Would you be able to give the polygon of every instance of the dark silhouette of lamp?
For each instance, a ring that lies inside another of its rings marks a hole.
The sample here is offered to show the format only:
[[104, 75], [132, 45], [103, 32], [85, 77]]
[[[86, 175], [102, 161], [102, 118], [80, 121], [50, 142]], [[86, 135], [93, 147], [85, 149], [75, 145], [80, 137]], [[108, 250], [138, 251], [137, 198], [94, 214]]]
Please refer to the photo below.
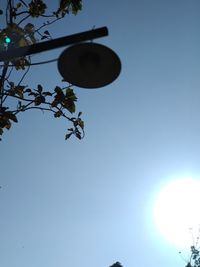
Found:
[[[116, 53], [106, 46], [91, 42], [85, 42], [87, 41], [109, 35], [107, 27], [100, 28], [67, 36], [44, 42], [38, 43], [32, 45], [16, 48], [12, 45], [7, 51], [0, 52], [0, 60], [9, 63], [10, 60], [46, 51], [60, 47], [69, 45], [73, 45], [66, 49], [60, 56], [58, 60], [58, 68], [61, 74], [66, 81], [74, 85], [85, 88], [98, 88], [109, 84], [117, 78], [121, 70], [121, 63], [119, 58]], [[8, 43], [13, 39], [7, 39]]]
[[66, 49], [60, 56], [58, 60], [58, 69], [60, 73], [63, 77], [65, 81], [69, 82], [69, 83], [79, 87], [92, 89], [93, 88], [99, 88], [107, 85], [111, 83], [118, 77], [121, 70], [121, 63], [119, 58], [114, 51], [107, 47], [103, 45], [91, 42], [89, 43], [80, 43], [72, 46]]

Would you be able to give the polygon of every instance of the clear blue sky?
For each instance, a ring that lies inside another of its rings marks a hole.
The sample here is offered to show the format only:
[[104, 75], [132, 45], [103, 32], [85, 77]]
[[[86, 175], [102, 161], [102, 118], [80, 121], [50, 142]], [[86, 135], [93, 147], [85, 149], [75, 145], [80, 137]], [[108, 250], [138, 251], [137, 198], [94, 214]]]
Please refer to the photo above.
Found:
[[[142, 266], [182, 267], [186, 264], [179, 256], [177, 250], [160, 237], [153, 223], [152, 214], [153, 201], [160, 188], [173, 176], [179, 177], [186, 174], [198, 176], [200, 172], [200, 77], [199, 73], [200, 61], [200, 0], [148, 0], [100, 1], [84, 0], [83, 11], [75, 17], [69, 16], [63, 21], [49, 29], [57, 37], [91, 29], [94, 25], [97, 27], [108, 26], [110, 35], [97, 41], [110, 47], [120, 56], [123, 66], [121, 75], [114, 83], [101, 89], [92, 91], [75, 88], [78, 97], [77, 110], [82, 111], [86, 126], [86, 137], [83, 141], [73, 138], [66, 142], [64, 138], [65, 130], [68, 126], [64, 120], [54, 119], [50, 115], [35, 111], [22, 114], [19, 118], [19, 123], [14, 125], [10, 131], [6, 132], [0, 145], [0, 237], [0, 266], [6, 267], [107, 267], [118, 260], [126, 267]], [[62, 84], [55, 62], [46, 66], [34, 67], [25, 82], [36, 87], [39, 82], [49, 89]], [[35, 56], [35, 61], [57, 57], [63, 49], [57, 50]]]

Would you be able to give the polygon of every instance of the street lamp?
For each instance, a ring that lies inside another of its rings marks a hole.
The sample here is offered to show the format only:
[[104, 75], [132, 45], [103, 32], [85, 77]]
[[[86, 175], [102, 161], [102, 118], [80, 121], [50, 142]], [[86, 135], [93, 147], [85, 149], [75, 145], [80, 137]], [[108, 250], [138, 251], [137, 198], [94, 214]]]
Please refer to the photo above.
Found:
[[103, 45], [95, 43], [81, 43], [70, 47], [65, 50], [60, 56], [58, 60], [58, 69], [63, 78], [70, 83], [79, 87], [92, 89], [102, 87], [111, 83], [117, 78], [120, 72], [121, 68], [121, 64], [119, 59], [117, 55], [109, 48]]
[[116, 53], [109, 48], [103, 45], [91, 42], [85, 42], [108, 35], [108, 31], [107, 27], [103, 27], [97, 29], [67, 36], [44, 42], [28, 46], [10, 49], [0, 53], [0, 61], [8, 61], [17, 58], [49, 50], [68, 45], [72, 45], [63, 52], [58, 59], [58, 69], [64, 80], [74, 85], [84, 88], [89, 88], [89, 89], [102, 87], [111, 83], [119, 76], [121, 69], [121, 63], [119, 58]]

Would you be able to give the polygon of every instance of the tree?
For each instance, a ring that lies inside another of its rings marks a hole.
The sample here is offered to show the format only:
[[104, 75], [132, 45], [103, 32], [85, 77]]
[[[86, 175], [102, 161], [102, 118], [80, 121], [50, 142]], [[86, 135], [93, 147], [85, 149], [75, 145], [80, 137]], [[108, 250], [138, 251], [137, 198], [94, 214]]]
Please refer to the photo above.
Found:
[[[84, 123], [81, 117], [81, 111], [75, 118], [68, 115], [66, 115], [75, 113], [76, 109], [75, 103], [77, 99], [72, 87], [68, 85], [64, 87], [57, 86], [50, 91], [45, 90], [41, 84], [36, 84], [34, 88], [24, 84], [23, 83], [25, 77], [29, 72], [32, 65], [36, 65], [31, 61], [31, 56], [25, 56], [13, 59], [9, 61], [4, 61], [0, 66], [0, 137], [1, 137], [5, 129], [9, 130], [13, 122], [18, 123], [18, 114], [19, 114], [28, 110], [38, 109], [44, 112], [51, 112], [55, 118], [65, 117], [71, 124], [71, 126], [65, 136], [67, 140], [71, 135], [75, 135], [78, 139], [82, 139], [84, 136]], [[64, 19], [67, 14], [71, 13], [75, 15], [82, 9], [82, 0], [61, 0], [59, 5], [56, 10], [49, 12], [47, 4], [42, 0], [20, 0], [16, 1], [12, 0], [7, 0], [5, 5], [0, 6], [0, 14], [5, 20], [4, 27], [0, 29], [0, 52], [6, 51], [13, 48], [21, 47], [37, 43], [45, 39], [53, 39], [48, 29], [51, 24], [56, 23], [59, 19]], [[14, 80], [14, 75], [16, 71], [22, 73], [21, 77], [18, 81]], [[42, 24], [38, 27], [36, 27], [35, 21], [37, 18], [37, 26], [39, 21]], [[6, 6], [3, 10], [2, 6]]]

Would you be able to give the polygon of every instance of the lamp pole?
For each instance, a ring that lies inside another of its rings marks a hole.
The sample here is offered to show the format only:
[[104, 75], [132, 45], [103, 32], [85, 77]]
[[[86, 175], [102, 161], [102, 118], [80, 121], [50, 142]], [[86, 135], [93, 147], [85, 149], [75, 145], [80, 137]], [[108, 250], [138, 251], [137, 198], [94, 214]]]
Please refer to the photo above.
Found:
[[79, 33], [63, 37], [48, 41], [42, 42], [37, 44], [11, 49], [6, 50], [8, 51], [0, 52], [0, 61], [8, 61], [12, 59], [42, 52], [61, 47], [81, 42], [86, 41], [92, 40], [98, 38], [103, 37], [108, 35], [108, 31], [107, 27], [102, 27], [100, 28], [94, 29], [92, 30]]

